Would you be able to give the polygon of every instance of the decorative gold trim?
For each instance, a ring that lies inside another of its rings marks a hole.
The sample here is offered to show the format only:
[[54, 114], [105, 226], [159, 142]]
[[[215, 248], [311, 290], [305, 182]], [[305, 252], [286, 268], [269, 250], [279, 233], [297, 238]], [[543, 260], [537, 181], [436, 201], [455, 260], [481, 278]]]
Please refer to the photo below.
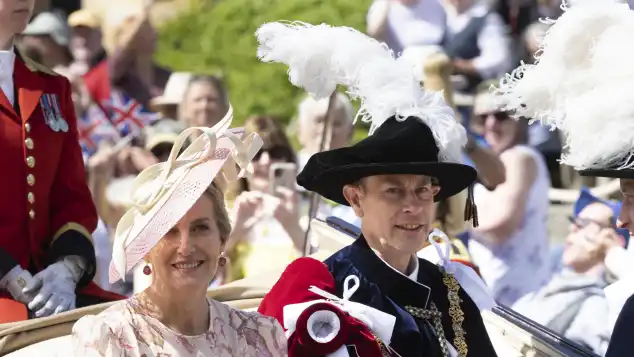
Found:
[[454, 332], [454, 338], [453, 343], [460, 357], [466, 357], [468, 352], [467, 344], [465, 338], [466, 333], [462, 327], [462, 323], [464, 322], [464, 313], [459, 305], [461, 301], [459, 295], [460, 286], [454, 277], [454, 276], [443, 271], [443, 282], [446, 286], [448, 290], [449, 310], [449, 314], [452, 319], [452, 325]]
[[50, 244], [52, 245], [61, 235], [70, 230], [73, 230], [79, 232], [89, 240], [91, 244], [94, 244], [92, 237], [92, 236], [88, 230], [83, 226], [77, 223], [73, 222], [69, 222], [61, 227], [54, 235], [52, 239]]
[[25, 55], [20, 51], [16, 50], [19, 54], [20, 57], [27, 68], [32, 72], [40, 72], [53, 76], [57, 76], [60, 75], [53, 70], [33, 60]]
[[442, 314], [437, 308], [433, 300], [430, 305], [430, 309], [428, 310], [423, 309], [411, 306], [406, 306], [405, 308], [408, 313], [417, 318], [427, 320], [433, 323], [431, 325], [435, 333], [439, 343], [443, 357], [451, 357], [448, 346], [442, 322]]

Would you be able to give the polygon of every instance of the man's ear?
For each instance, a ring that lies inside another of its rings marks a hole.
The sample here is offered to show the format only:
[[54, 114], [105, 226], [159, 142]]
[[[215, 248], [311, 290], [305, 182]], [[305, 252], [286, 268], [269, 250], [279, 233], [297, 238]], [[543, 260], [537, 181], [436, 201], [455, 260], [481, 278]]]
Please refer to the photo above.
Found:
[[361, 195], [360, 188], [354, 185], [345, 185], [343, 188], [343, 194], [345, 198], [348, 202], [355, 213], [357, 217], [362, 218], [363, 216], [363, 212], [362, 208], [360, 204]]

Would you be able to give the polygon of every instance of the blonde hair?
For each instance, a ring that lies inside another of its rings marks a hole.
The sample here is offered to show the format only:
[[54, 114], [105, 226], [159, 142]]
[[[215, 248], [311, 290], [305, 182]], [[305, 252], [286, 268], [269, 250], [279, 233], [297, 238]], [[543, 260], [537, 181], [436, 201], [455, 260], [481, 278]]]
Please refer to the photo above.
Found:
[[213, 206], [215, 217], [214, 216], [220, 235], [221, 243], [224, 244], [226, 243], [230, 235], [232, 229], [231, 224], [225, 202], [224, 192], [221, 189], [219, 184], [214, 181], [207, 189], [204, 194], [211, 199]]

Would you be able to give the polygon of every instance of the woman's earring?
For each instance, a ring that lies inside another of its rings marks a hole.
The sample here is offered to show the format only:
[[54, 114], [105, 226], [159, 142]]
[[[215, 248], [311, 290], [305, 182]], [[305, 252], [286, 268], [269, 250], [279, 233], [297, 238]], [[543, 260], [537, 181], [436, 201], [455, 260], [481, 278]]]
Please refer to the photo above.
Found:
[[149, 265], [146, 264], [143, 269], [143, 274], [148, 275], [150, 275], [152, 272], [152, 270]]
[[227, 258], [224, 255], [224, 251], [220, 256], [218, 261], [218, 265], [222, 267], [223, 266], [225, 266], [227, 262]]

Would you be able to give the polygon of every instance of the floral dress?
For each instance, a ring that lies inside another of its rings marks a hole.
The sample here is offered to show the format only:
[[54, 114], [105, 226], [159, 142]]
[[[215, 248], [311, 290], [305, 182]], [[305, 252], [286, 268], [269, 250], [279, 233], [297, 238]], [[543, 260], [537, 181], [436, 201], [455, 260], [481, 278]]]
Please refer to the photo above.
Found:
[[186, 336], [171, 330], [144, 310], [135, 296], [107, 309], [100, 314], [82, 317], [72, 328], [72, 341], [75, 355], [85, 357], [203, 357], [231, 357], [235, 356], [248, 357], [270, 357], [287, 356], [287, 344], [284, 332], [275, 319], [252, 312], [237, 310], [216, 301], [209, 300], [210, 310], [210, 327], [206, 333], [195, 336]]

